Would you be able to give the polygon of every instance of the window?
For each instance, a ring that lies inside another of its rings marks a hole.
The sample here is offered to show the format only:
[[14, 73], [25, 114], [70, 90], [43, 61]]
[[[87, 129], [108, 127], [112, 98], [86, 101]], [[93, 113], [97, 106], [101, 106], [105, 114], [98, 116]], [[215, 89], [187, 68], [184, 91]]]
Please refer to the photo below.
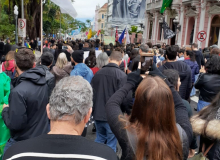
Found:
[[101, 25], [101, 28], [103, 28], [103, 22]]
[[102, 14], [102, 19], [104, 19], [104, 14]]

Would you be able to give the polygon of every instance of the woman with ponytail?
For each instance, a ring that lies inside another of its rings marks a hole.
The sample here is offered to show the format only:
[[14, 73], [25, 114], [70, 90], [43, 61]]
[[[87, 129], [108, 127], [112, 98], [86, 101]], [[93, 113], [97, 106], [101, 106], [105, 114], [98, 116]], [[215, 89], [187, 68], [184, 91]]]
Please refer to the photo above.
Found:
[[184, 58], [185, 58], [184, 62], [191, 68], [192, 80], [192, 88], [193, 86], [190, 96], [192, 96], [190, 97], [195, 96], [196, 93], [194, 85], [195, 81], [195, 75], [199, 74], [199, 65], [198, 65], [195, 57], [195, 53], [189, 50], [186, 50], [184, 54]]

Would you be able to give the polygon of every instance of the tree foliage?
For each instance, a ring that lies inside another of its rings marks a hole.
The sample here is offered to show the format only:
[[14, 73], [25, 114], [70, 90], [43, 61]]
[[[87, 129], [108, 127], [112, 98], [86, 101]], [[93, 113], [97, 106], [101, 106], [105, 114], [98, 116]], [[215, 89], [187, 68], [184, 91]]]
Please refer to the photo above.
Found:
[[[44, 3], [43, 18], [43, 29], [46, 34], [46, 35], [51, 34], [55, 34], [59, 33], [60, 30], [62, 34], [67, 33], [72, 31], [70, 30], [74, 30], [80, 27], [81, 27], [81, 31], [84, 32], [88, 30], [88, 28], [86, 25], [86, 23], [79, 21], [73, 18], [67, 14], [62, 14], [60, 10], [59, 6], [56, 5], [49, 0], [47, 0], [45, 4]], [[61, 27], [61, 31], [60, 29]]]

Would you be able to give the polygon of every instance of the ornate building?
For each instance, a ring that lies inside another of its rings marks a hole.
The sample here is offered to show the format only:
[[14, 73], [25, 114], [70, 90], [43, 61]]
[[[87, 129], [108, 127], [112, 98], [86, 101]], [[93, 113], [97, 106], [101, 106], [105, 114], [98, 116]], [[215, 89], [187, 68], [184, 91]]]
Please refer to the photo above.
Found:
[[[164, 14], [160, 14], [160, 10], [162, 5], [163, 0], [147, 0], [145, 18], [145, 22], [144, 41], [146, 42], [151, 41], [153, 44], [164, 43], [171, 45], [176, 44], [180, 46], [188, 46], [194, 42], [199, 44], [199, 46], [203, 48], [211, 45], [216, 44], [220, 47], [220, 5], [218, 0], [173, 0], [173, 3], [170, 9], [167, 9]], [[163, 40], [163, 32], [162, 27], [163, 17], [167, 23], [174, 32], [177, 31], [177, 27], [181, 26], [181, 30], [177, 32], [176, 36], [171, 39], [167, 40]], [[201, 30], [204, 34], [205, 41], [201, 42], [198, 39], [198, 34]]]

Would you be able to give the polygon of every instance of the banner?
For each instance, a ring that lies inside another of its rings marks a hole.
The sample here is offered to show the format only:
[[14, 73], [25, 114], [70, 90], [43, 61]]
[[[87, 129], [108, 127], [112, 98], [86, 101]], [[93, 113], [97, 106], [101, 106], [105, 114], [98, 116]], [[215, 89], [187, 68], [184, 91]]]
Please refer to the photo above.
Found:
[[168, 25], [164, 20], [162, 26], [164, 33], [164, 39], [168, 39], [172, 38], [177, 34], [175, 33], [169, 28], [169, 26]]
[[71, 34], [72, 36], [77, 35], [81, 32], [81, 28], [74, 30], [72, 30]]
[[132, 25], [136, 25], [141, 22], [144, 21], [144, 16], [146, 4], [146, 0], [113, 0], [113, 5], [112, 18], [112, 22], [116, 24], [123, 24], [127, 25], [128, 24]]
[[111, 36], [104, 36], [104, 45], [109, 45], [111, 42], [114, 46], [115, 42], [115, 37]]

